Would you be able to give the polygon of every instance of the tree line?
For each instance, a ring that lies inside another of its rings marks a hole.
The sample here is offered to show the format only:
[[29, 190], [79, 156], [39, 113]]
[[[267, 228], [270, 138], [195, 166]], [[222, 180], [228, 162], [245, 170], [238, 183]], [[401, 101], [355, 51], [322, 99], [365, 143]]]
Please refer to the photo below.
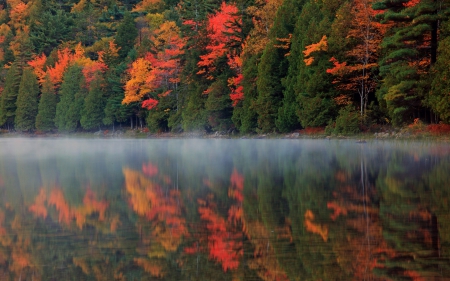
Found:
[[114, 129], [118, 126], [147, 128], [152, 131], [237, 131], [244, 133], [287, 132], [303, 128], [322, 127], [333, 133], [353, 133], [381, 124], [401, 126], [420, 120], [429, 123], [450, 123], [450, 112], [448, 72], [449, 48], [449, 2], [441, 0], [266, 0], [239, 0], [231, 2], [212, 0], [123, 0], [37, 1], [5, 0], [0, 11], [0, 54], [1, 68], [0, 124], [4, 129], [17, 131], [66, 132], [85, 130]]

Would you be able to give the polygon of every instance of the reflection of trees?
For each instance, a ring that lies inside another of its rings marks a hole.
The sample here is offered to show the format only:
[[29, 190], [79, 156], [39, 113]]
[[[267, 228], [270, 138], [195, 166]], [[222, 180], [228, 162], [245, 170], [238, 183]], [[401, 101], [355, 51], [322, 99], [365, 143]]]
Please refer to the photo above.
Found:
[[[103, 154], [75, 156], [67, 161], [62, 156], [29, 161], [0, 158], [0, 280], [306, 280], [422, 280], [439, 280], [450, 275], [449, 256], [450, 209], [449, 204], [450, 161], [448, 152], [415, 149], [411, 152], [401, 148], [392, 151], [388, 146], [373, 151], [366, 145], [328, 143], [335, 149], [332, 153], [321, 145], [304, 147], [293, 143], [284, 149], [278, 142], [264, 141], [260, 146], [237, 143], [206, 142], [194, 148], [176, 142], [159, 146], [138, 146], [138, 154], [129, 153], [103, 160]], [[28, 169], [37, 182], [22, 178]], [[122, 168], [123, 161], [131, 164]]]
[[[444, 265], [449, 264], [448, 257], [441, 256], [439, 252], [440, 245], [439, 236], [440, 231], [438, 223], [442, 218], [440, 213], [436, 212], [439, 208], [439, 199], [435, 204], [429, 191], [440, 193], [443, 187], [432, 184], [435, 180], [449, 183], [448, 170], [446, 175], [440, 174], [438, 178], [433, 179], [429, 176], [436, 176], [436, 158], [428, 155], [421, 156], [417, 150], [412, 153], [393, 152], [385, 169], [381, 169], [377, 182], [377, 187], [382, 198], [380, 202], [380, 218], [382, 222], [382, 230], [383, 236], [390, 250], [385, 256], [376, 271], [383, 277], [389, 277], [393, 280], [407, 279], [418, 280], [422, 278], [440, 278], [448, 275], [442, 275], [446, 270]], [[431, 167], [434, 173], [429, 175]]]

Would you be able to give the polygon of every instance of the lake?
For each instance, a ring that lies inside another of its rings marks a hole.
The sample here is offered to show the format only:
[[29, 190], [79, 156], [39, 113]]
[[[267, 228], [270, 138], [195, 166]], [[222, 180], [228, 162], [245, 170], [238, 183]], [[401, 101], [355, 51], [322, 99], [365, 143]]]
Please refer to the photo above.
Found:
[[2, 138], [0, 142], [0, 280], [450, 280], [450, 145], [436, 142], [386, 141], [375, 140], [360, 144], [352, 140], [292, 140], [150, 139], [36, 139]]

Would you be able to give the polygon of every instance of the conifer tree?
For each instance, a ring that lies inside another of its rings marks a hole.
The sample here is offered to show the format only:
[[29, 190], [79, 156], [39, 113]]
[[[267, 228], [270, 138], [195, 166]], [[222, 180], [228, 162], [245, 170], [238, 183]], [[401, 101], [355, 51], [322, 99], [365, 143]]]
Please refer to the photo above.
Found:
[[74, 65], [69, 67], [64, 75], [63, 82], [61, 85], [59, 93], [60, 99], [56, 107], [56, 112], [55, 123], [59, 131], [71, 131], [76, 129], [77, 124], [77, 120], [73, 120], [77, 118], [77, 114], [73, 114], [79, 106], [75, 106], [75, 95], [79, 93], [81, 89], [80, 84], [82, 80], [82, 76], [81, 67]]
[[374, 9], [384, 11], [379, 17], [382, 23], [392, 25], [386, 34], [381, 45], [382, 49], [382, 57], [380, 63], [380, 75], [384, 78], [378, 93], [378, 99], [386, 103], [389, 116], [394, 125], [399, 125], [410, 122], [415, 118], [422, 117], [427, 113], [422, 102], [424, 95], [428, 92], [427, 87], [421, 92], [419, 85], [429, 71], [431, 65], [435, 63], [437, 58], [437, 48], [439, 11], [441, 6], [440, 1], [425, 0], [421, 1], [411, 0], [380, 1], [374, 4]]
[[29, 131], [35, 129], [36, 116], [38, 112], [38, 102], [39, 88], [36, 76], [30, 68], [24, 68], [23, 73], [19, 87], [16, 105], [17, 106], [15, 118], [14, 122], [16, 130], [25, 131]]
[[41, 91], [41, 95], [38, 108], [38, 113], [36, 117], [36, 123], [35, 125], [37, 130], [44, 131], [50, 131], [55, 129], [55, 124], [56, 108], [58, 101], [58, 97], [55, 92], [53, 84], [48, 76], [46, 76]]
[[6, 76], [4, 89], [1, 96], [0, 105], [0, 125], [6, 125], [8, 130], [13, 128], [14, 121], [17, 105], [16, 107], [17, 96], [19, 91], [19, 87], [21, 79], [21, 73], [16, 63], [13, 63], [9, 69]]
[[118, 47], [120, 47], [119, 54], [120, 58], [125, 58], [128, 54], [131, 49], [133, 49], [136, 39], [138, 35], [138, 30], [135, 24], [134, 19], [131, 13], [125, 13], [123, 21], [118, 27], [116, 36], [115, 41]]
[[104, 101], [103, 88], [102, 84], [103, 80], [100, 73], [96, 73], [94, 80], [90, 84], [89, 91], [84, 101], [83, 109], [82, 109], [80, 122], [83, 129], [88, 130], [98, 128], [102, 125], [102, 121], [104, 117]]

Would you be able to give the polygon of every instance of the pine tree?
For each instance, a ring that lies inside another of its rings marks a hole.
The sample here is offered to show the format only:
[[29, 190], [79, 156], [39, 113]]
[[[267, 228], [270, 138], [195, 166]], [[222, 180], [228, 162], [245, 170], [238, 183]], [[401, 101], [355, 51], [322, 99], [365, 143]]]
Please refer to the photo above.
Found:
[[384, 11], [379, 17], [383, 23], [392, 25], [387, 32], [381, 45], [382, 49], [382, 57], [380, 63], [380, 74], [384, 80], [378, 92], [378, 99], [386, 103], [387, 110], [393, 124], [398, 125], [412, 121], [414, 118], [423, 117], [427, 112], [422, 103], [424, 96], [428, 91], [426, 86], [421, 92], [419, 86], [426, 77], [431, 65], [435, 63], [437, 58], [437, 50], [439, 10], [442, 5], [438, 1], [428, 0], [419, 1], [411, 0], [379, 1], [374, 5], [374, 9]]
[[83, 129], [88, 130], [98, 128], [102, 125], [102, 121], [104, 117], [104, 99], [103, 88], [102, 84], [103, 80], [100, 73], [96, 73], [94, 80], [90, 84], [89, 91], [84, 101], [83, 109], [81, 113], [81, 118], [80, 122]]
[[55, 128], [55, 124], [56, 108], [58, 101], [58, 97], [55, 92], [53, 84], [48, 76], [46, 76], [41, 91], [41, 95], [38, 108], [38, 113], [36, 117], [36, 123], [35, 125], [37, 130], [44, 131], [51, 131]]
[[38, 112], [38, 102], [39, 88], [36, 76], [30, 68], [24, 68], [23, 73], [19, 87], [16, 105], [17, 107], [16, 113], [14, 121], [16, 130], [25, 131], [29, 131], [35, 129], [36, 116]]
[[21, 79], [21, 73], [16, 63], [13, 63], [9, 69], [6, 76], [4, 89], [1, 96], [0, 105], [0, 125], [6, 125], [7, 129], [12, 129], [17, 108], [16, 104], [17, 96], [19, 91], [19, 87]]
[[[75, 108], [79, 108], [74, 105], [75, 101], [75, 95], [80, 92], [81, 88], [80, 85], [82, 80], [82, 76], [81, 67], [74, 65], [69, 67], [64, 75], [63, 81], [61, 85], [59, 93], [60, 99], [56, 107], [55, 123], [59, 131], [70, 131], [76, 129], [77, 120], [73, 121], [74, 117], [76, 120], [77, 115], [73, 112]], [[72, 108], [72, 111], [69, 110]]]
[[131, 49], [133, 49], [138, 35], [138, 30], [135, 24], [134, 19], [131, 13], [125, 13], [123, 21], [118, 27], [116, 36], [115, 41], [118, 47], [120, 47], [119, 54], [120, 58], [125, 58], [128, 54]]

